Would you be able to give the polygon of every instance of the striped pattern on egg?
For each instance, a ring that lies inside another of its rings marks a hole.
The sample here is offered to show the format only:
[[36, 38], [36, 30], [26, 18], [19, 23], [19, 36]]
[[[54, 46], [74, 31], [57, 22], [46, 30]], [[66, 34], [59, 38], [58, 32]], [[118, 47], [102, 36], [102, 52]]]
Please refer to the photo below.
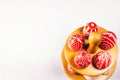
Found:
[[84, 40], [82, 36], [78, 34], [75, 34], [71, 36], [68, 41], [68, 46], [70, 50], [75, 51], [81, 50], [83, 48]]
[[91, 33], [94, 32], [98, 32], [99, 29], [97, 28], [99, 28], [97, 24], [93, 22], [89, 22], [89, 24], [88, 22], [86, 26], [84, 26], [83, 30], [83, 34], [85, 38], [88, 38]]
[[112, 58], [109, 52], [103, 50], [103, 51], [98, 52], [95, 56], [94, 55], [93, 62], [94, 66], [98, 69], [103, 69], [107, 67], [111, 64]]
[[99, 46], [101, 49], [106, 50], [113, 48], [116, 43], [117, 39], [116, 35], [112, 32], [110, 31], [108, 31], [102, 34], [102, 40]]

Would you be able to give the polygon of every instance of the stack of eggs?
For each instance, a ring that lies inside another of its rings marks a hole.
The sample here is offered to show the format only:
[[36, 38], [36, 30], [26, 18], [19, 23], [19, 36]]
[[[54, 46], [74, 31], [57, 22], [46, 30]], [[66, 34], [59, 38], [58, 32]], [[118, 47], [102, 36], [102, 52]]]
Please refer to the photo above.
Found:
[[115, 34], [111, 31], [108, 31], [103, 28], [99, 26], [95, 23], [94, 22], [90, 22], [86, 24], [86, 25], [79, 28], [72, 32], [69, 36], [63, 48], [62, 55], [62, 61], [64, 69], [67, 75], [73, 80], [105, 80], [109, 78], [111, 76], [115, 69], [117, 60], [118, 53], [117, 38]]

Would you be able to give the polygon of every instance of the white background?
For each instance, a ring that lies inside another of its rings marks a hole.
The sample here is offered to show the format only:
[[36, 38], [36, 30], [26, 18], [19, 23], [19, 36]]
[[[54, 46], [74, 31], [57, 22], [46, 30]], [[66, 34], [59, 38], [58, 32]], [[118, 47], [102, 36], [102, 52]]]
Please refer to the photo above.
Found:
[[[92, 21], [97, 23], [98, 25], [103, 27], [108, 30], [115, 32], [118, 38], [118, 43], [120, 47], [120, 35], [119, 31], [120, 23], [120, 1], [118, 0], [0, 0], [0, 80], [67, 80], [69, 79], [64, 72], [63, 69], [61, 62], [61, 54], [62, 48], [69, 34], [77, 28], [84, 25], [88, 22]], [[119, 80], [120, 78], [120, 53], [118, 57], [119, 57], [116, 71], [110, 80]]]

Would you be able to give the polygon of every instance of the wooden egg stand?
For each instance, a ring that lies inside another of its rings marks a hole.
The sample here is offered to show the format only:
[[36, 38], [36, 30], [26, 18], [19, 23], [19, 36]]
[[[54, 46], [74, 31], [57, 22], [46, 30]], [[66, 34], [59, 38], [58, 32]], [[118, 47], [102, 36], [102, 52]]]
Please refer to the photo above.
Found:
[[[73, 59], [76, 53], [77, 52], [74, 52], [69, 49], [67, 43], [68, 43], [67, 41], [69, 40], [67, 40], [62, 52], [62, 60], [65, 71], [72, 80], [85, 80], [84, 77], [84, 75], [91, 76], [95, 76], [95, 80], [99, 80], [101, 78], [103, 79], [104, 77], [104, 80], [108, 79], [112, 74], [114, 72], [117, 60], [118, 52], [118, 47], [116, 44], [112, 49], [108, 50], [107, 51], [111, 53], [112, 58], [112, 62], [110, 66], [104, 69], [100, 70], [95, 68], [92, 63], [86, 68], [84, 69], [79, 69], [75, 66], [74, 61]], [[99, 32], [97, 33], [92, 33], [90, 37], [89, 35], [89, 39], [85, 39], [85, 45], [89, 44], [88, 48], [87, 49], [86, 48], [87, 52], [92, 53], [90, 54], [93, 58], [94, 55], [96, 55], [96, 53], [102, 50], [102, 48], [101, 50], [98, 46], [101, 40], [101, 34], [105, 32], [106, 30], [101, 27], [99, 27]], [[73, 31], [69, 37], [73, 35], [74, 34], [78, 34], [83, 35], [83, 27], [76, 29], [74, 32]], [[76, 74], [72, 74], [69, 72], [67, 68], [67, 64], [69, 64], [76, 72], [82, 74], [80, 75]], [[106, 72], [109, 71], [111, 72], [107, 75], [102, 75]]]

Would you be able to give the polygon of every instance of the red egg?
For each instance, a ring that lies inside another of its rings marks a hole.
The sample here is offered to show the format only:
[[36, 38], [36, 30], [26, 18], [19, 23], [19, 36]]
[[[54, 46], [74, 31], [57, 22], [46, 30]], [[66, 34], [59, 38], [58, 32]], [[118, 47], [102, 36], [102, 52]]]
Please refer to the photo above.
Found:
[[85, 68], [89, 66], [91, 62], [91, 57], [89, 53], [83, 50], [82, 51], [78, 51], [78, 52], [74, 57], [74, 62], [77, 68], [81, 68], [79, 69]]
[[103, 69], [107, 67], [111, 64], [112, 58], [109, 52], [105, 51], [101, 51], [97, 53], [93, 58], [93, 65], [98, 69]]
[[108, 31], [102, 34], [102, 40], [99, 46], [101, 49], [107, 50], [113, 48], [116, 43], [117, 39], [116, 35], [112, 32], [110, 31]]
[[81, 50], [83, 48], [84, 40], [82, 36], [78, 34], [75, 34], [71, 36], [68, 40], [68, 46], [70, 50], [75, 51]]
[[98, 25], [97, 24], [93, 22], [89, 22], [89, 24], [88, 22], [86, 26], [84, 26], [83, 30], [83, 34], [85, 38], [88, 38], [90, 34], [90, 33], [94, 32], [98, 32]]

